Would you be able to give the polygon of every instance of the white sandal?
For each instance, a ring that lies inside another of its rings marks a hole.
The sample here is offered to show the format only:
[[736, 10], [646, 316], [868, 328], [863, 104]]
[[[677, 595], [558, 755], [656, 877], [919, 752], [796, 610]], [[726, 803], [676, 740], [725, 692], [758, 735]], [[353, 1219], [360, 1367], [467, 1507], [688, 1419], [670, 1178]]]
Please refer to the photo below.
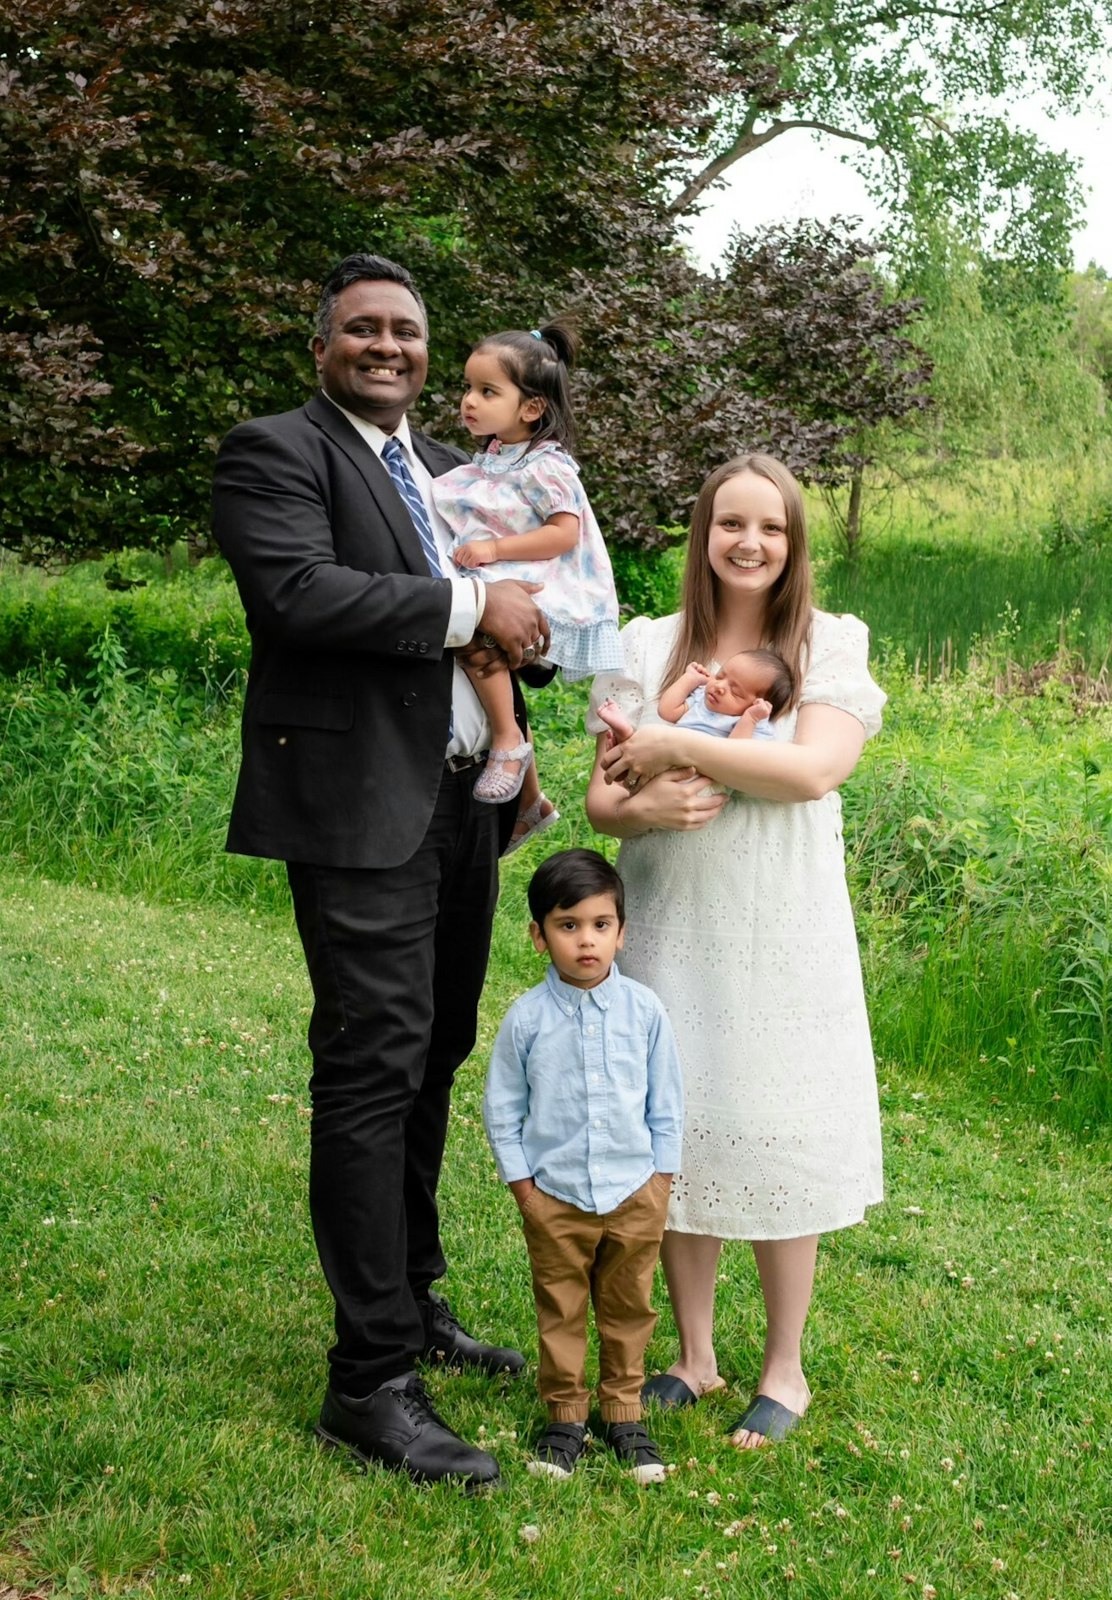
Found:
[[[489, 753], [486, 764], [473, 789], [474, 798], [486, 803], [500, 804], [510, 800], [518, 794], [533, 758], [533, 746], [526, 741], [511, 749], [492, 749]], [[512, 760], [520, 763], [517, 773], [511, 776], [505, 772], [505, 765]]]
[[[519, 813], [515, 823], [514, 834], [519, 826], [525, 824], [525, 830], [517, 837], [513, 836], [503, 852], [504, 857], [512, 854], [530, 839], [540, 834], [560, 820], [560, 812], [543, 793], [525, 810]], [[547, 803], [551, 809], [542, 815], [541, 807]]]

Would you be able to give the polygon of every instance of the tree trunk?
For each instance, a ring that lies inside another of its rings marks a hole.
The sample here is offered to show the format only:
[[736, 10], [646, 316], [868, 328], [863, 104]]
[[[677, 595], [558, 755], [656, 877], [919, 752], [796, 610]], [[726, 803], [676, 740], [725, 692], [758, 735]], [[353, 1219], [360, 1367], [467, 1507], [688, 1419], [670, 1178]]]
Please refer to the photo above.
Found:
[[847, 559], [853, 563], [857, 558], [861, 533], [861, 513], [863, 494], [863, 470], [859, 467], [854, 469], [850, 484], [850, 490], [845, 522], [845, 529], [844, 533]]

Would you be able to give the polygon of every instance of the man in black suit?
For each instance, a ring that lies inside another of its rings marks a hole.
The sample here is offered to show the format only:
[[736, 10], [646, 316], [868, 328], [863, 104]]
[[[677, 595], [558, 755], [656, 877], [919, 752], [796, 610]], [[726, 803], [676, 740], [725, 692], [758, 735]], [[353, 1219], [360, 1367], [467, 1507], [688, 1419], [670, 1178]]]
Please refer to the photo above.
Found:
[[418, 1358], [517, 1372], [525, 1362], [518, 1352], [472, 1339], [431, 1286], [444, 1272], [436, 1200], [453, 1073], [473, 1047], [497, 889], [497, 861], [517, 809], [480, 804], [470, 793], [489, 739], [485, 716], [455, 653], [466, 648], [480, 664], [528, 662], [547, 648], [548, 628], [527, 584], [479, 582], [456, 572], [447, 558], [448, 533], [433, 509], [428, 484], [466, 457], [409, 429], [406, 415], [427, 375], [426, 311], [406, 269], [377, 256], [351, 256], [324, 284], [313, 348], [321, 389], [299, 410], [239, 425], [221, 445], [214, 483], [214, 532], [239, 584], [253, 647], [243, 717], [242, 760], [228, 840], [229, 850], [285, 860], [314, 996], [308, 1042], [313, 1056], [310, 1209], [322, 1267], [336, 1303], [336, 1337], [318, 1432], [323, 1439], [420, 1479], [457, 1478], [472, 1487], [498, 1478], [495, 1459], [459, 1438], [434, 1411], [415, 1369]]

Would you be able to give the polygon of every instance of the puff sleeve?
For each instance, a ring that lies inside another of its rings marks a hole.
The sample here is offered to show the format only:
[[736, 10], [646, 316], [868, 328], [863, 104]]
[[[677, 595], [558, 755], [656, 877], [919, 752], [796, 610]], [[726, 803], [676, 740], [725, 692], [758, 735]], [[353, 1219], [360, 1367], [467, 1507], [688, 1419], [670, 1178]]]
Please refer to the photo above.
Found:
[[561, 451], [550, 450], [537, 453], [532, 460], [529, 453], [523, 458], [520, 486], [522, 495], [543, 524], [558, 513], [567, 513], [582, 518], [585, 496], [575, 463]]
[[837, 616], [816, 612], [814, 618], [810, 658], [800, 699], [800, 706], [811, 704], [830, 705], [850, 713], [863, 725], [867, 739], [880, 730], [882, 709], [887, 697], [870, 675], [868, 667], [868, 629], [861, 620], [851, 615]]

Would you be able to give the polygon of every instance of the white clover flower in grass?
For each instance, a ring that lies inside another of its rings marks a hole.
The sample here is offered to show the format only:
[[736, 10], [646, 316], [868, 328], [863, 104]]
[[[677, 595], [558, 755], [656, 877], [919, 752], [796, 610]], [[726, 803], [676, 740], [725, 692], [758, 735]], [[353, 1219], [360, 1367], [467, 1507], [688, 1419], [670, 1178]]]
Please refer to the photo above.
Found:
[[540, 1528], [534, 1524], [523, 1524], [519, 1530], [519, 1537], [522, 1543], [529, 1545], [536, 1543], [540, 1539], [541, 1533]]

